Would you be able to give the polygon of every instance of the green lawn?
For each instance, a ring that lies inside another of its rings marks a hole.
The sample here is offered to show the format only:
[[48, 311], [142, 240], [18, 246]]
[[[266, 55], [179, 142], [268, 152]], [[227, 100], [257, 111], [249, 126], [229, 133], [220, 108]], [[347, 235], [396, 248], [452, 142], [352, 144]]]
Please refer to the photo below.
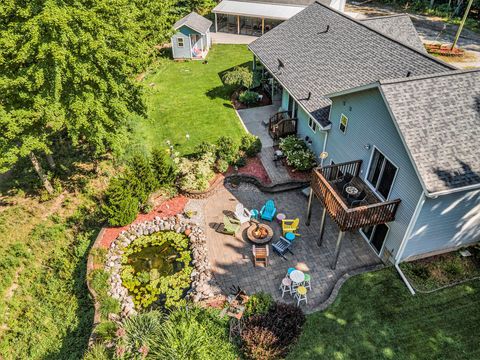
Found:
[[[144, 142], [148, 150], [160, 146], [166, 147], [166, 141], [170, 140], [181, 153], [188, 153], [192, 151], [195, 145], [203, 141], [215, 141], [218, 137], [226, 134], [239, 139], [244, 133], [244, 129], [230, 103], [230, 95], [233, 91], [232, 87], [222, 85], [220, 73], [239, 65], [252, 61], [252, 55], [245, 45], [214, 45], [207, 56], [208, 63], [204, 64], [200, 61], [176, 62], [172, 60], [163, 59], [160, 63], [143, 81], [148, 86], [147, 94], [148, 116], [146, 120], [136, 119], [135, 128], [135, 135], [140, 143]], [[185, 139], [187, 132], [190, 136], [190, 140]], [[150, 87], [153, 82], [155, 86]]]
[[308, 316], [304, 332], [287, 359], [453, 359], [480, 359], [480, 350], [478, 332], [480, 321], [480, 281], [476, 281], [427, 295], [418, 294], [412, 297], [393, 269], [389, 269], [354, 277], [345, 283], [335, 303], [325, 311]]

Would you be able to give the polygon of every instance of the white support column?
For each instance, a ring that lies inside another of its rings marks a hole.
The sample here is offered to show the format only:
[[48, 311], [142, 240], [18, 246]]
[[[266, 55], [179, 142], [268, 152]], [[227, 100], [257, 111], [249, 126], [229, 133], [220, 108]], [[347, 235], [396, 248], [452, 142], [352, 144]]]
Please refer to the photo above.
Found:
[[308, 201], [307, 210], [307, 216], [306, 225], [308, 226], [310, 225], [311, 215], [311, 209], [313, 198], [313, 190], [311, 187], [310, 189]]
[[337, 263], [341, 246], [342, 241], [345, 233], [344, 231], [340, 231], [337, 239], [334, 256], [334, 261], [331, 267], [332, 270], [335, 270], [336, 268]]
[[215, 21], [215, 31], [217, 34], [218, 30], [218, 26], [217, 17], [217, 13], [214, 13]]
[[237, 15], [237, 34], [240, 34], [240, 16]]
[[265, 24], [265, 20], [266, 19], [262, 18], [262, 36], [264, 34]]

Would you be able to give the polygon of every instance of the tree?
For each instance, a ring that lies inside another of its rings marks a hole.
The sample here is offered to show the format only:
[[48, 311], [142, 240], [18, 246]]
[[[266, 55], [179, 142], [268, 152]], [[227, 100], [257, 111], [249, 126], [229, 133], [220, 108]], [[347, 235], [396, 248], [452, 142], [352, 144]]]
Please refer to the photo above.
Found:
[[152, 152], [152, 156], [151, 165], [158, 182], [161, 185], [170, 185], [174, 183], [175, 177], [175, 170], [172, 162], [165, 151], [161, 149], [157, 149]]
[[130, 186], [128, 178], [123, 177], [119, 177], [111, 179], [111, 180], [105, 194], [105, 199], [101, 211], [103, 215], [111, 226], [123, 226], [132, 223], [135, 219], [139, 210], [139, 199], [135, 197]]
[[152, 192], [156, 190], [158, 186], [157, 180], [152, 170], [149, 159], [145, 155], [141, 154], [136, 154], [132, 159], [130, 168], [126, 172], [133, 194], [139, 199], [141, 204], [145, 203]]
[[133, 113], [144, 114], [144, 109], [139, 85], [134, 81], [134, 75], [147, 65], [147, 55], [144, 31], [136, 20], [141, 15], [136, 6], [127, 0], [80, 0], [76, 1], [60, 0], [5, 0], [0, 5], [0, 86], [2, 93], [0, 108], [0, 172], [8, 171], [20, 158], [29, 157], [48, 191], [48, 182], [40, 166], [36, 166], [34, 160], [40, 154], [54, 155], [52, 145], [60, 133], [65, 134], [73, 146], [84, 145], [96, 156], [119, 145], [126, 119]]

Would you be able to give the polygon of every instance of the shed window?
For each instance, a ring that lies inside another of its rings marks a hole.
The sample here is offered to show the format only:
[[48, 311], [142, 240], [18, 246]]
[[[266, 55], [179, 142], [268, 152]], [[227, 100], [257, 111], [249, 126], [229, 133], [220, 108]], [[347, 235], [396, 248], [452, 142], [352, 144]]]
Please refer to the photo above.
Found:
[[311, 118], [309, 118], [309, 120], [308, 124], [311, 129], [315, 134], [317, 130], [317, 123]]
[[348, 119], [343, 113], [341, 116], [339, 128], [342, 133], [346, 133], [347, 126], [348, 124]]
[[184, 46], [184, 39], [182, 38], [177, 38], [177, 45], [179, 48], [183, 48]]

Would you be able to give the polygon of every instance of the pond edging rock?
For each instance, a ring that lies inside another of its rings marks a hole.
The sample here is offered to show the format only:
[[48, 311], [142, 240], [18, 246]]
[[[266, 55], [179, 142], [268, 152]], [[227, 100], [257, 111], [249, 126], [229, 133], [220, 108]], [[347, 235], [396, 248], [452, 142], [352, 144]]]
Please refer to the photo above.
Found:
[[189, 238], [189, 244], [192, 257], [192, 262], [193, 270], [191, 274], [191, 288], [187, 294], [187, 298], [195, 302], [213, 297], [219, 293], [220, 289], [213, 277], [211, 269], [211, 264], [208, 259], [205, 234], [202, 228], [196, 224], [189, 222], [183, 215], [178, 215], [163, 219], [157, 216], [151, 221], [146, 221], [132, 225], [129, 229], [122, 231], [116, 239], [111, 244], [108, 251], [105, 264], [105, 270], [110, 274], [109, 281], [110, 289], [108, 294], [119, 301], [121, 306], [121, 318], [125, 318], [137, 314], [134, 304], [133, 299], [126, 288], [122, 285], [121, 274], [121, 258], [123, 253], [123, 249], [129, 245], [136, 239], [142, 236], [149, 235], [162, 231], [173, 231], [183, 234]]

